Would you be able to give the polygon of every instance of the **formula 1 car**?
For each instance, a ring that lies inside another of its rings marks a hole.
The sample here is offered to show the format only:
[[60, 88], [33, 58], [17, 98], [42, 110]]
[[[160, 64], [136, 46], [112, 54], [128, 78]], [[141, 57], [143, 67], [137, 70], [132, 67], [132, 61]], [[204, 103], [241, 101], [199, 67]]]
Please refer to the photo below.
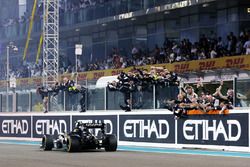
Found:
[[[76, 152], [88, 149], [98, 149], [105, 148], [105, 151], [116, 151], [117, 149], [117, 139], [115, 135], [109, 135], [105, 133], [105, 124], [103, 123], [87, 123], [77, 122], [75, 128], [69, 133], [62, 134], [58, 135], [59, 136], [55, 138], [51, 135], [44, 135], [42, 139], [42, 142], [40, 147], [45, 151], [49, 151], [53, 149], [63, 149], [67, 151], [68, 152]], [[97, 129], [97, 128], [101, 129], [99, 135], [97, 136], [90, 132], [90, 129]]]

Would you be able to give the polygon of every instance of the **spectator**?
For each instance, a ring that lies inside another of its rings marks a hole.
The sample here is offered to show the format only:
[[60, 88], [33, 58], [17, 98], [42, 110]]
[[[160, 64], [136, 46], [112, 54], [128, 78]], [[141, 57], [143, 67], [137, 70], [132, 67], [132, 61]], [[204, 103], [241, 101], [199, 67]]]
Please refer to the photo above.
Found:
[[210, 48], [210, 58], [216, 58], [217, 56], [217, 54], [216, 49], [212, 48]]
[[131, 53], [133, 58], [137, 58], [139, 55], [139, 51], [134, 45], [131, 51]]
[[244, 47], [246, 51], [246, 53], [244, 54], [249, 55], [250, 53], [250, 36], [249, 34], [248, 41], [245, 42]]
[[234, 54], [238, 55], [241, 55], [243, 52], [243, 46], [244, 38], [241, 36], [240, 36], [238, 41], [236, 45], [236, 53]]
[[[184, 39], [180, 42], [170, 40], [166, 37], [162, 46], [155, 45], [155, 48], [151, 51], [147, 49], [137, 46], [133, 46], [130, 53], [126, 53], [125, 49], [121, 49], [122, 51], [121, 53], [120, 48], [112, 48], [110, 55], [105, 59], [92, 61], [88, 64], [83, 65], [78, 63], [78, 68], [80, 72], [87, 71], [108, 69], [119, 68], [124, 68], [134, 66], [138, 66], [154, 64], [159, 63], [169, 63], [192, 60], [200, 60], [210, 58], [215, 58], [229, 55], [233, 55], [250, 54], [250, 31], [242, 31], [237, 39], [232, 31], [228, 36], [227, 44], [224, 44], [221, 37], [216, 38], [214, 34], [211, 31], [211, 36], [209, 37], [202, 35], [200, 41], [192, 43], [188, 39]], [[17, 67], [12, 67], [12, 75], [16, 77], [30, 77], [41, 76], [42, 72], [42, 61], [41, 59], [39, 65], [32, 65], [35, 64], [31, 62], [23, 64]], [[70, 56], [65, 56], [61, 59], [67, 60], [69, 62], [63, 61], [60, 66], [60, 73], [70, 73], [74, 71], [74, 67], [70, 63]], [[0, 74], [1, 79], [6, 79], [6, 69], [1, 69]], [[24, 15], [20, 20], [21, 21], [27, 19]], [[75, 0], [70, 3], [80, 2], [79, 0]], [[7, 24], [12, 23], [12, 21], [7, 20]], [[92, 5], [94, 1], [89, 1]], [[80, 1], [85, 3], [87, 1]], [[5, 67], [4, 63], [1, 64]], [[97, 0], [96, 3], [100, 3]]]

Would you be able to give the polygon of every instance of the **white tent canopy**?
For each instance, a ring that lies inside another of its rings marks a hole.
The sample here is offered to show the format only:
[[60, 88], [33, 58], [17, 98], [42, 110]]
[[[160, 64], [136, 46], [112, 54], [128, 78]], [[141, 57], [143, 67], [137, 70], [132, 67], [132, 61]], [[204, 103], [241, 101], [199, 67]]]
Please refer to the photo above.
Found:
[[107, 86], [108, 82], [117, 81], [118, 81], [117, 76], [118, 78], [117, 74], [116, 76], [107, 76], [99, 78], [96, 83], [96, 88], [105, 88]]

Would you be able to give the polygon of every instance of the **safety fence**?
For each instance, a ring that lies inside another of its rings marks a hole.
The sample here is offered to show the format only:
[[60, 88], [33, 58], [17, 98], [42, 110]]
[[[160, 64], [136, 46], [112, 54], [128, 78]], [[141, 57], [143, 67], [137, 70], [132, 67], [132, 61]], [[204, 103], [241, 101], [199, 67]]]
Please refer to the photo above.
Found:
[[[161, 86], [153, 85], [145, 89], [140, 89], [131, 93], [132, 110], [137, 109], [164, 109], [166, 106], [166, 100], [175, 99], [180, 89], [176, 86]], [[40, 95], [36, 93], [35, 89], [31, 90], [22, 90], [10, 91], [8, 100], [7, 97], [6, 92], [0, 92], [0, 112], [7, 112], [5, 111], [14, 112], [42, 112], [43, 108], [42, 99]], [[109, 91], [107, 87], [100, 88], [96, 87], [96, 82], [86, 81], [88, 82], [80, 84], [88, 87], [85, 96], [85, 102], [87, 110], [106, 110], [107, 112], [110, 110], [120, 110], [120, 105], [124, 105], [124, 94], [118, 91]], [[226, 95], [227, 88], [232, 88], [235, 90], [234, 95], [234, 105], [237, 107], [250, 107], [250, 91], [249, 87], [250, 79], [243, 79], [233, 78], [233, 79], [225, 81], [222, 90], [222, 94]], [[61, 91], [58, 95], [54, 97], [50, 96], [49, 107], [49, 111], [80, 111], [80, 104], [79, 102], [81, 97], [80, 94], [70, 94], [66, 92]], [[218, 78], [215, 82], [204, 82], [204, 88], [211, 93], [214, 93], [216, 89], [220, 83]], [[188, 83], [189, 85], [193, 85], [193, 88], [197, 88], [196, 87], [195, 83]]]
[[[0, 81], [0, 112], [8, 111], [19, 112], [42, 111], [42, 101], [40, 95], [37, 94], [35, 90], [42, 81], [42, 77], [30, 78], [17, 79], [15, 83], [16, 87], [11, 87], [7, 97], [6, 91], [8, 88], [5, 81]], [[118, 92], [110, 92], [105, 88], [96, 88], [96, 80], [104, 76], [115, 76], [122, 72], [129, 72], [134, 70], [134, 67], [123, 69], [113, 69], [87, 72], [79, 73], [77, 79], [79, 84], [88, 88], [86, 95], [85, 102], [87, 110], [118, 110], [120, 104], [124, 103], [124, 98], [122, 93]], [[157, 66], [166, 68], [171, 71], [179, 73], [184, 81], [184, 83], [187, 75], [188, 77], [190, 72], [206, 70], [227, 69], [231, 69], [235, 68], [241, 70], [250, 70], [250, 56], [245, 56], [236, 56], [194, 61], [171, 63], [173, 64], [158, 64]], [[248, 75], [244, 76], [234, 75], [231, 74], [219, 77], [218, 78], [217, 73], [212, 73], [208, 76], [203, 76], [207, 83], [206, 89], [207, 89], [211, 92], [215, 92], [220, 80], [227, 80], [228, 82], [223, 88], [222, 93], [226, 94], [226, 88], [233, 88], [235, 91], [235, 106], [240, 107], [250, 107], [250, 93], [249, 86], [250, 80]], [[164, 101], [170, 99], [176, 98], [178, 91], [176, 88], [170, 87], [161, 87], [153, 85], [153, 86], [146, 90], [138, 91], [132, 94], [131, 98], [133, 102], [132, 107], [134, 109], [159, 109], [164, 108]], [[64, 92], [60, 92], [59, 95], [54, 98], [50, 98], [50, 104], [49, 111], [75, 111], [79, 110], [79, 104], [80, 96], [76, 95], [69, 95]], [[138, 68], [150, 70], [151, 65], [138, 67]], [[60, 75], [61, 79], [65, 77], [72, 78], [71, 74]]]
[[[179, 90], [177, 86], [169, 86], [164, 87], [153, 85], [145, 90], [141, 90], [135, 91], [131, 93], [132, 109], [161, 109], [165, 107], [164, 101], [168, 99], [172, 99], [177, 97]], [[34, 90], [27, 91], [18, 91], [10, 93], [7, 101], [6, 93], [0, 94], [0, 112], [38, 112], [42, 112], [43, 110], [42, 97]], [[101, 88], [96, 88], [95, 85], [90, 83], [86, 87], [88, 88], [85, 94], [85, 100], [86, 110], [120, 110], [120, 105], [124, 105], [124, 94], [119, 91], [109, 91], [107, 87]], [[66, 111], [80, 111], [81, 106], [80, 105], [81, 94], [77, 94], [69, 93], [61, 90], [57, 96], [49, 96], [49, 111], [55, 111], [59, 112]]]

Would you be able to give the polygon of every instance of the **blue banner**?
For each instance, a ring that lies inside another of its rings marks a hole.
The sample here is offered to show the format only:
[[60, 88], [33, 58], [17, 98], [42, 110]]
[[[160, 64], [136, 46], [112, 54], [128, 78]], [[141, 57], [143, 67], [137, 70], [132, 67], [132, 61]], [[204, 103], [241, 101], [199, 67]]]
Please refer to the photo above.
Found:
[[46, 134], [57, 135], [60, 133], [69, 132], [70, 130], [70, 116], [59, 116], [61, 115], [55, 116], [45, 115], [43, 116], [33, 116], [33, 126], [32, 124], [33, 130], [33, 137], [35, 138], [39, 138], [43, 136], [43, 134]]
[[0, 116], [0, 126], [1, 124], [0, 133], [0, 137], [31, 137], [31, 116]]
[[148, 115], [144, 114], [146, 115], [120, 115], [119, 118], [119, 137], [120, 141], [142, 142], [157, 143], [174, 143], [175, 141], [175, 121], [173, 115]]
[[241, 114], [218, 115], [201, 115], [191, 116], [186, 119], [182, 119], [178, 120], [178, 144], [196, 144], [213, 145], [236, 146], [249, 146], [249, 122], [247, 113], [239, 113]]

